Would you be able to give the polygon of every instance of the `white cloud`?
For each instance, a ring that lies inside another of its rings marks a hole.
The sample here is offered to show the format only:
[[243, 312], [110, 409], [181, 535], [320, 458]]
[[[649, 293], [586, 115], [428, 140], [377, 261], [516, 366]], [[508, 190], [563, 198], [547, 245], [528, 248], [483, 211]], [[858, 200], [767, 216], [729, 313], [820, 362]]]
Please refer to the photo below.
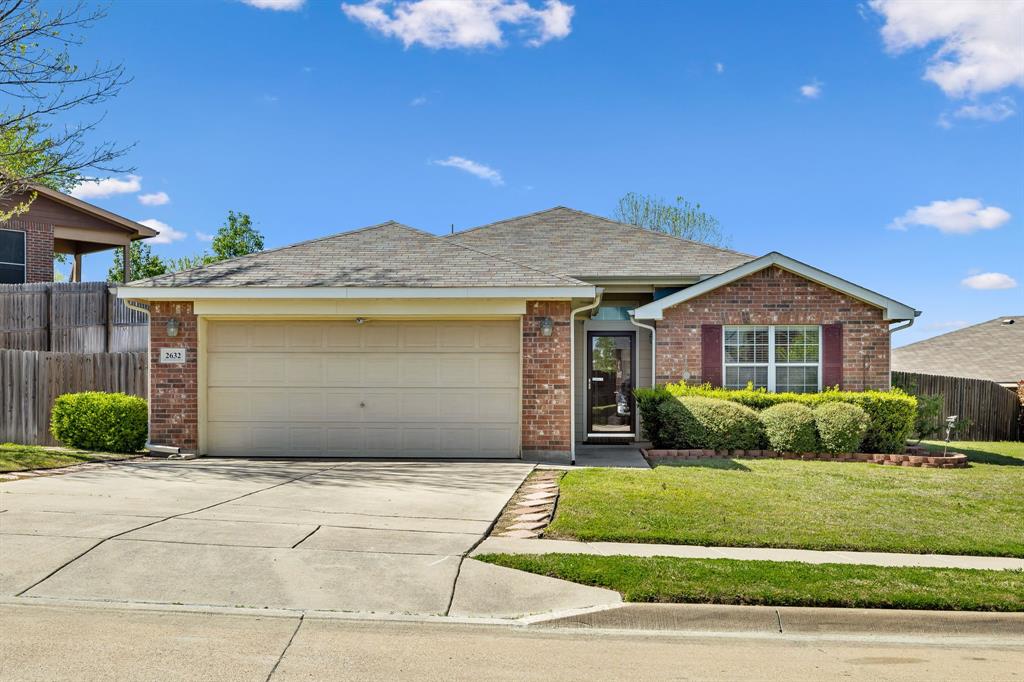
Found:
[[1014, 100], [1008, 97], [1003, 97], [996, 101], [986, 104], [966, 104], [957, 109], [953, 114], [956, 118], [999, 122], [1016, 115], [1016, 104]]
[[518, 35], [522, 35], [529, 46], [539, 46], [552, 40], [564, 38], [570, 34], [574, 7], [559, 0], [546, 0], [542, 8], [536, 8], [527, 0], [368, 0], [361, 3], [342, 3], [342, 10], [350, 19], [360, 22], [388, 37], [399, 38], [406, 48], [418, 43], [429, 48], [470, 48], [501, 47], [505, 45], [504, 31], [507, 26], [516, 27]]
[[1006, 210], [995, 206], [984, 206], [979, 199], [959, 198], [951, 201], [935, 201], [925, 206], [918, 206], [909, 210], [890, 224], [891, 229], [904, 230], [913, 225], [933, 227], [946, 234], [970, 234], [976, 231], [998, 228], [1012, 217]]
[[820, 97], [823, 83], [815, 79], [815, 80], [810, 83], [801, 86], [799, 90], [804, 97], [811, 99], [816, 99]]
[[129, 175], [123, 178], [86, 178], [70, 191], [70, 195], [83, 200], [107, 198], [116, 195], [134, 193], [141, 190], [141, 177], [136, 175]]
[[146, 219], [137, 221], [141, 224], [151, 228], [157, 231], [158, 235], [149, 239], [147, 243], [156, 244], [168, 244], [185, 239], [187, 235], [185, 232], [177, 230], [169, 225], [157, 219]]
[[937, 48], [925, 69], [924, 78], [935, 83], [950, 97], [973, 97], [983, 93], [997, 91], [1012, 85], [1024, 86], [1024, 0], [932, 0], [925, 2], [918, 0], [871, 0], [869, 5], [886, 19], [881, 32], [887, 50], [894, 54], [935, 44]]
[[436, 165], [455, 168], [463, 171], [490, 182], [496, 186], [504, 185], [504, 181], [499, 171], [483, 164], [458, 156], [451, 156], [446, 159], [432, 162]]
[[416, 107], [425, 105], [428, 101], [427, 97], [423, 96], [418, 96], [409, 101], [409, 106]]
[[1003, 273], [990, 272], [988, 273], [983, 273], [968, 277], [962, 280], [961, 284], [972, 289], [983, 290], [994, 290], [1011, 289], [1017, 286], [1016, 280], [1012, 277]]
[[295, 11], [300, 9], [305, 5], [305, 0], [240, 0], [245, 4], [261, 9], [267, 9], [277, 11]]
[[167, 204], [170, 202], [170, 198], [168, 194], [162, 191], [153, 193], [138, 195], [138, 200], [141, 204], [149, 206], [158, 206]]
[[725, 65], [724, 64], [720, 62], [716, 62], [714, 66], [715, 70], [717, 74], [721, 74], [724, 73], [725, 69]]
[[200, 231], [196, 231], [195, 236], [198, 240], [206, 242], [212, 242], [215, 237], [214, 234], [207, 233]]

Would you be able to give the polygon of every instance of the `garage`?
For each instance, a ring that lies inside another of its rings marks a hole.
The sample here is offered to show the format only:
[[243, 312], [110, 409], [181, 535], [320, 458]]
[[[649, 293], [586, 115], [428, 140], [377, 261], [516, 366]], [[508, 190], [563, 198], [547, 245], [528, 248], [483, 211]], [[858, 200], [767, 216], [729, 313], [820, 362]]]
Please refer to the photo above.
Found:
[[520, 320], [299, 320], [243, 321], [210, 319], [205, 322], [205, 400], [200, 400], [206, 453], [215, 456], [311, 457], [519, 457], [520, 355]]

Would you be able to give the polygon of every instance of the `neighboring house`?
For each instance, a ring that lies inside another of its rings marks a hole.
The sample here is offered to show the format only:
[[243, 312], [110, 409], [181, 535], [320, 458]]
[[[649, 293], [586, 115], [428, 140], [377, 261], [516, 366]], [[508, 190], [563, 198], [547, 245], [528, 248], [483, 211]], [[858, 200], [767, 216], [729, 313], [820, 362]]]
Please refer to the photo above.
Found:
[[1010, 316], [998, 318], [893, 349], [892, 370], [923, 374], [984, 379], [1015, 389], [1018, 381], [1024, 380], [1024, 316]]
[[834, 384], [848, 389], [889, 388], [890, 325], [910, 326], [915, 309], [777, 253], [757, 257], [676, 238], [561, 207], [440, 237], [391, 222], [142, 281], [119, 289], [119, 297], [151, 303], [151, 443], [214, 455], [516, 457], [522, 454], [569, 453], [577, 441], [628, 442], [639, 438], [632, 388], [682, 379], [741, 387], [751, 381], [772, 390], [815, 391]]
[[[72, 281], [81, 281], [82, 255], [120, 247], [127, 251], [132, 241], [157, 236], [157, 231], [70, 196], [42, 186], [35, 186], [36, 197], [26, 212], [0, 224], [0, 284], [52, 282], [54, 277], [54, 253], [67, 254], [73, 257]], [[125, 281], [130, 280], [130, 258], [124, 258], [126, 274]], [[0, 203], [0, 209], [18, 202], [28, 197], [16, 197], [12, 202]]]

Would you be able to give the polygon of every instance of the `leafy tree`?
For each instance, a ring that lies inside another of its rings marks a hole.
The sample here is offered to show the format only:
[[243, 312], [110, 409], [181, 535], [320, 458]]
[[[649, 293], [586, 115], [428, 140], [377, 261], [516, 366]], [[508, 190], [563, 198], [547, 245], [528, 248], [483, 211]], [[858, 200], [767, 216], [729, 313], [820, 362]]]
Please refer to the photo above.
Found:
[[202, 266], [217, 261], [208, 253], [204, 252], [195, 256], [185, 256], [178, 258], [168, 260], [165, 262], [169, 272], [176, 272], [190, 269]]
[[[150, 245], [140, 240], [132, 241], [130, 248], [131, 275], [132, 281], [165, 274], [169, 271], [167, 264], [157, 255], [152, 254]], [[114, 257], [114, 262], [108, 272], [108, 282], [123, 283], [123, 249], [116, 249]]]
[[213, 254], [211, 263], [253, 253], [264, 250], [264, 236], [252, 226], [251, 217], [246, 213], [229, 211], [225, 224], [220, 227], [212, 243]]
[[716, 218], [702, 209], [700, 203], [693, 203], [680, 196], [676, 197], [675, 203], [670, 203], [659, 197], [630, 192], [620, 199], [613, 215], [615, 220], [653, 231], [669, 234], [673, 236], [718, 246], [725, 246], [729, 241]]
[[33, 182], [64, 190], [76, 181], [82, 171], [126, 172], [130, 170], [114, 163], [129, 150], [109, 142], [87, 143], [102, 117], [86, 122], [75, 122], [74, 117], [81, 109], [104, 102], [117, 95], [128, 81], [122, 64], [99, 65], [83, 69], [74, 63], [69, 50], [84, 43], [79, 31], [87, 29], [106, 15], [102, 9], [91, 9], [82, 1], [50, 12], [41, 9], [42, 0], [0, 0], [0, 161], [0, 202], [26, 194], [29, 198], [5, 207], [9, 215], [23, 212], [34, 198], [30, 193]]

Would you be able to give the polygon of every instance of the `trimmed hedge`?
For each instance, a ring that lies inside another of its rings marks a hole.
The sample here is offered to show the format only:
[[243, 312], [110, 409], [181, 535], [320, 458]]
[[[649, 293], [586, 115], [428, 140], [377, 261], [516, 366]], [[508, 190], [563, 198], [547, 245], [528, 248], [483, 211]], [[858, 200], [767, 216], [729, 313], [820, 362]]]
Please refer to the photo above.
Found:
[[769, 447], [778, 452], [806, 453], [818, 451], [818, 444], [813, 411], [805, 405], [791, 402], [775, 405], [764, 410], [759, 414], [760, 420], [764, 427]]
[[148, 432], [147, 402], [142, 398], [121, 393], [83, 392], [60, 395], [55, 401], [51, 415], [51, 432], [55, 439], [64, 445], [89, 450], [119, 453], [130, 453], [140, 451], [146, 443]]
[[744, 406], [727, 401], [698, 397], [684, 397], [674, 400], [664, 401], [659, 404], [658, 410], [661, 432], [661, 440], [665, 442], [665, 447], [680, 449], [745, 450], [762, 449], [765, 441], [764, 430], [756, 412]]
[[664, 385], [664, 390], [677, 397], [696, 396], [728, 400], [742, 404], [757, 410], [762, 410], [781, 403], [794, 402], [813, 408], [826, 403], [837, 402], [857, 405], [867, 413], [870, 421], [861, 447], [862, 451], [872, 453], [903, 453], [906, 442], [913, 432], [917, 415], [917, 399], [896, 388], [889, 391], [842, 391], [831, 389], [818, 393], [799, 394], [795, 393], [770, 393], [763, 389], [743, 389], [737, 390], [714, 388], [709, 385], [695, 386], [678, 383]]
[[664, 386], [658, 386], [652, 389], [640, 388], [634, 390], [635, 402], [640, 418], [642, 436], [651, 442], [655, 448], [664, 448], [669, 447], [662, 437], [662, 422], [659, 408], [666, 402], [675, 402], [675, 398]]
[[814, 419], [820, 446], [822, 452], [833, 454], [842, 454], [859, 452], [860, 446], [868, 427], [870, 420], [866, 412], [854, 404], [833, 402], [818, 406], [814, 411]]

